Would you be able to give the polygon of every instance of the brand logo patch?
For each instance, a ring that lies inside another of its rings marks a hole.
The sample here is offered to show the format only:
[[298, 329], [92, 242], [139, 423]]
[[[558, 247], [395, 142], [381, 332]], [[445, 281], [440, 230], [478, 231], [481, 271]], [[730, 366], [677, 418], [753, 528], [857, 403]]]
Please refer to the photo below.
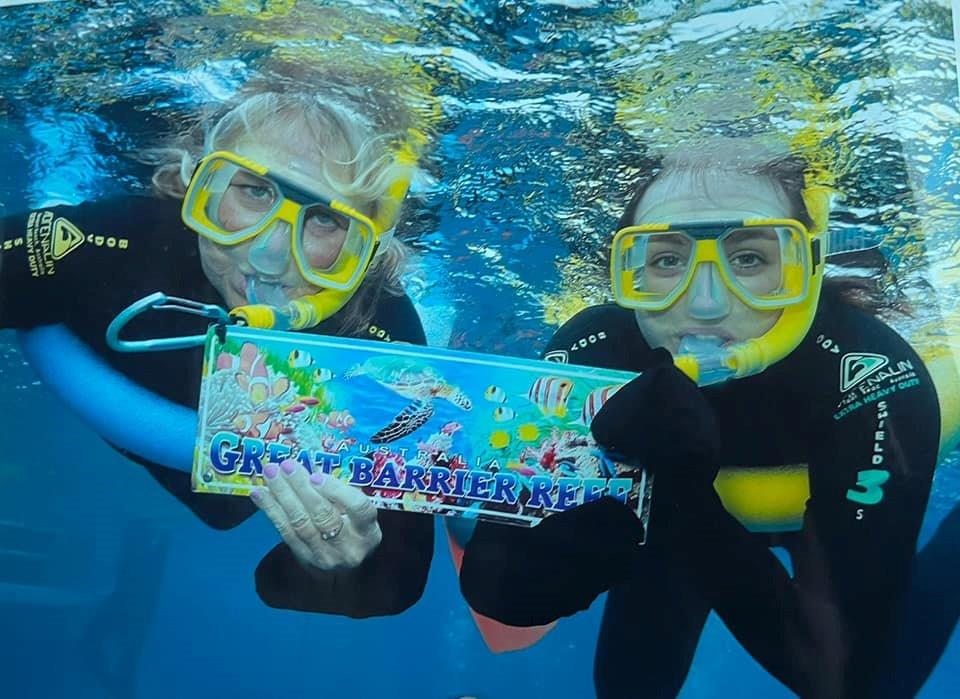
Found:
[[871, 353], [847, 353], [841, 358], [840, 375], [840, 392], [845, 392], [854, 387], [865, 379], [889, 364], [889, 358], [883, 355]]
[[76, 226], [66, 219], [62, 218], [57, 218], [54, 222], [53, 226], [52, 245], [52, 256], [54, 260], [59, 260], [65, 257], [78, 247], [84, 243], [84, 234]]
[[545, 354], [543, 358], [544, 361], [559, 363], [568, 363], [569, 355], [566, 350], [554, 350]]

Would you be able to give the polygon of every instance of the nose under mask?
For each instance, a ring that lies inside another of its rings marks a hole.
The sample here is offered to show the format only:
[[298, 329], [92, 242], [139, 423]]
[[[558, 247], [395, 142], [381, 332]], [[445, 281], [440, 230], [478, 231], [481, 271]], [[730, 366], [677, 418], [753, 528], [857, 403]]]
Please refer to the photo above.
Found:
[[715, 264], [710, 262], [699, 265], [695, 271], [689, 292], [688, 310], [691, 317], [700, 320], [714, 320], [725, 317], [731, 311], [730, 294], [725, 285]]
[[255, 238], [248, 252], [248, 262], [257, 273], [265, 276], [280, 277], [287, 271], [291, 260], [290, 253], [290, 226], [283, 222], [278, 222]]

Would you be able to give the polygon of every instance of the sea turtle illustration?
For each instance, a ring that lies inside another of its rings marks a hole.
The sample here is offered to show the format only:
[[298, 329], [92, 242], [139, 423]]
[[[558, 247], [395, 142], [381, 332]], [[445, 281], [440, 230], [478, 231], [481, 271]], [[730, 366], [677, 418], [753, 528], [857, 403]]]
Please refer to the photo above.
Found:
[[431, 418], [435, 410], [433, 399], [438, 398], [447, 400], [463, 410], [471, 410], [472, 402], [458, 387], [448, 383], [430, 367], [410, 358], [394, 357], [373, 357], [358, 365], [345, 374], [344, 378], [348, 379], [358, 376], [367, 376], [381, 385], [411, 401], [390, 423], [378, 431], [370, 440], [374, 443], [384, 443], [397, 440], [415, 431]]

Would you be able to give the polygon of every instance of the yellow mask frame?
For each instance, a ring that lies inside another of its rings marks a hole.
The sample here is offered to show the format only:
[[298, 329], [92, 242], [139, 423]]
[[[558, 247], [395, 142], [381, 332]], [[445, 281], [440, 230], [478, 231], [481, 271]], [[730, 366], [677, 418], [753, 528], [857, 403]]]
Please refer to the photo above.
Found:
[[[262, 304], [242, 305], [231, 310], [231, 315], [251, 327], [287, 330], [300, 330], [312, 327], [332, 316], [344, 307], [356, 291], [376, 253], [379, 242], [389, 235], [399, 216], [417, 161], [415, 147], [425, 143], [425, 136], [412, 130], [408, 135], [410, 140], [400, 143], [395, 153], [395, 164], [399, 166], [399, 175], [391, 181], [372, 221], [367, 219], [370, 230], [375, 232], [376, 243], [352, 287], [342, 289], [323, 287], [317, 293], [292, 300], [284, 309]], [[229, 151], [215, 151], [204, 157], [225, 156], [255, 172], [268, 173], [268, 168]], [[364, 216], [341, 201], [331, 200], [330, 207], [346, 215]], [[198, 203], [188, 203], [190, 191], [189, 186], [182, 208], [182, 215], [186, 224], [189, 212], [194, 210]], [[194, 185], [195, 176], [189, 185]]]
[[[726, 287], [747, 306], [759, 310], [779, 309], [802, 301], [807, 294], [811, 259], [818, 251], [819, 242], [808, 243], [810, 236], [805, 225], [794, 219], [758, 218], [742, 220], [678, 223], [674, 224], [647, 224], [625, 227], [617, 232], [611, 245], [610, 267], [614, 294], [619, 304], [625, 307], [650, 311], [663, 311], [673, 305], [689, 288], [701, 263], [712, 263], [718, 271]], [[763, 295], [752, 292], [737, 279], [727, 255], [720, 249], [727, 238], [741, 231], [770, 229], [777, 231], [781, 271], [780, 293]], [[647, 241], [674, 235], [681, 236], [692, 244], [692, 253], [683, 273], [668, 293], [638, 290], [633, 275], [640, 266], [631, 266], [626, 262]], [[782, 242], [784, 235], [793, 238], [787, 243]]]
[[[352, 291], [359, 285], [376, 251], [382, 231], [371, 219], [344, 202], [309, 191], [261, 164], [232, 152], [220, 150], [210, 153], [199, 162], [185, 194], [181, 212], [184, 223], [200, 235], [217, 244], [227, 246], [239, 245], [264, 234], [281, 221], [290, 227], [291, 255], [303, 279], [314, 286], [341, 291]], [[241, 170], [270, 182], [278, 197], [268, 210], [257, 213], [258, 219], [255, 223], [235, 231], [227, 230], [211, 217], [211, 209], [218, 209], [218, 199], [227, 188], [234, 175]], [[301, 238], [307, 212], [316, 207], [320, 207], [347, 221], [346, 240], [335, 262], [326, 270], [316, 269], [308, 263]]]
[[[773, 327], [764, 335], [717, 348], [709, 353], [678, 353], [674, 360], [678, 368], [701, 386], [756, 374], [789, 355], [801, 342], [811, 327], [819, 302], [826, 256], [829, 252], [827, 233], [831, 189], [818, 185], [808, 185], [802, 192], [803, 201], [812, 224], [806, 232], [810, 248], [809, 263], [809, 276], [806, 280], [806, 293], [802, 299], [781, 307], [780, 316]], [[627, 280], [617, 276], [621, 273], [615, 247], [612, 243], [610, 259], [611, 283], [617, 304], [635, 310], [635, 305], [623, 302], [618, 290]], [[643, 226], [625, 228], [618, 232], [639, 228], [662, 231], [669, 230], [670, 224], [650, 224]], [[704, 256], [720, 258], [716, 247], [704, 246]], [[793, 221], [792, 219], [751, 219], [752, 222]], [[747, 299], [737, 296], [747, 304]], [[673, 301], [681, 297], [681, 292]]]

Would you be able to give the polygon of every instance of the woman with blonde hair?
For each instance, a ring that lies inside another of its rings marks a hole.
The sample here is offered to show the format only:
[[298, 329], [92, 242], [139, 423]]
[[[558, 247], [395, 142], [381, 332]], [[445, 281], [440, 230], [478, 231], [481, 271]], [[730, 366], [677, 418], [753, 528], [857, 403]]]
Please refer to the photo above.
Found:
[[[48, 207], [0, 221], [0, 328], [27, 328], [61, 322], [113, 368], [166, 400], [194, 409], [198, 402], [202, 361], [200, 348], [144, 354], [120, 354], [108, 348], [104, 333], [111, 320], [129, 304], [155, 291], [223, 307], [253, 326], [424, 344], [421, 321], [400, 283], [407, 248], [392, 234], [416, 163], [413, 132], [393, 133], [374, 121], [376, 103], [345, 87], [329, 84], [318, 90], [254, 90], [189, 129], [168, 146], [141, 154], [155, 165], [154, 195]], [[285, 540], [257, 568], [257, 590], [269, 605], [359, 616], [398, 613], [420, 598], [432, 552], [432, 518], [425, 516], [376, 511], [361, 492], [334, 479], [292, 468], [290, 463], [265, 466], [266, 486], [253, 492], [252, 502], [191, 492], [188, 473], [150, 462], [128, 451], [156, 480], [208, 524], [223, 530], [237, 525], [261, 507]], [[195, 317], [166, 313], [137, 318], [129, 327], [130, 335], [191, 336], [200, 330]]]

